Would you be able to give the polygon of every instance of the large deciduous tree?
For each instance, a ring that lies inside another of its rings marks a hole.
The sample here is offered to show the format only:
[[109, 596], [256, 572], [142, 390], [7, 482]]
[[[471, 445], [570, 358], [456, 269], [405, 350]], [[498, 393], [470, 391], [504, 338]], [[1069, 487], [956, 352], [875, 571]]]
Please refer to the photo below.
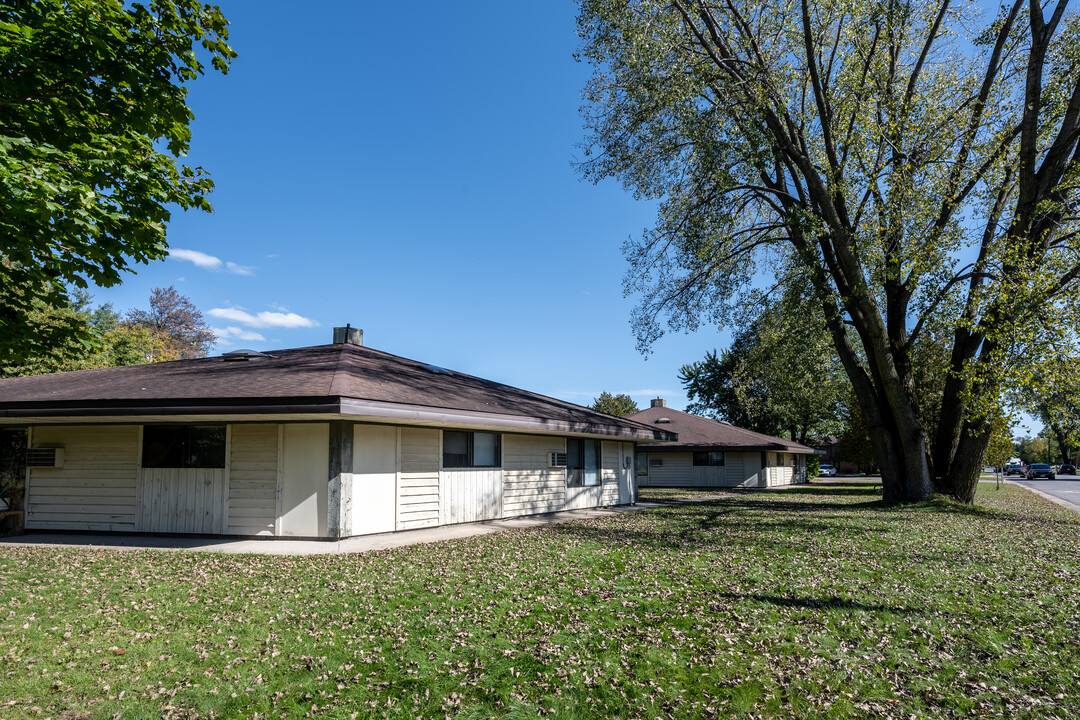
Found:
[[[730, 322], [747, 289], [780, 261], [796, 264], [809, 276], [839, 358], [852, 384], [882, 472], [885, 500], [922, 499], [937, 490], [971, 502], [1003, 390], [1024, 374], [1011, 350], [1041, 334], [1056, 332], [1076, 318], [1080, 258], [1076, 207], [1080, 174], [1080, 24], [1066, 3], [1013, 0], [999, 7], [945, 0], [634, 0], [579, 0], [582, 54], [597, 70], [585, 91], [588, 141], [583, 173], [592, 180], [615, 176], [642, 195], [660, 200], [657, 226], [628, 247], [627, 289], [643, 297], [634, 321], [643, 346], [662, 335], [662, 316], [674, 330]], [[945, 339], [948, 358], [939, 401], [925, 409], [915, 391], [913, 350], [928, 332]]]
[[792, 281], [778, 299], [762, 298], [760, 313], [734, 337], [730, 348], [719, 356], [714, 352], [708, 353], [704, 360], [682, 366], [679, 376], [690, 400], [689, 411], [718, 418], [749, 429], [773, 435], [785, 434], [792, 440], [805, 444], [812, 437], [829, 436], [840, 432], [841, 407], [849, 391], [849, 385], [831, 344], [819, 309], [804, 292], [805, 285]]
[[190, 300], [171, 286], [167, 288], [153, 288], [149, 303], [149, 310], [135, 309], [129, 311], [126, 317], [128, 327], [147, 330], [154, 341], [147, 351], [151, 362], [158, 361], [204, 357], [218, 339], [206, 322], [202, 314]]
[[[214, 185], [205, 172], [177, 161], [188, 151], [193, 114], [187, 103], [188, 83], [203, 74], [205, 60], [224, 74], [236, 54], [227, 43], [228, 25], [220, 10], [199, 0], [162, 0], [131, 4], [115, 0], [17, 0], [0, 6], [0, 284], [20, 290], [6, 293], [0, 312], [0, 365], [17, 364], [29, 356], [46, 353], [56, 333], [41, 333], [35, 320], [44, 306], [64, 307], [68, 285], [115, 285], [132, 261], [145, 263], [167, 255], [165, 228], [174, 207], [211, 209], [206, 197]], [[90, 340], [84, 328], [68, 326], [69, 334]]]
[[602, 391], [599, 397], [595, 398], [590, 407], [594, 410], [621, 417], [638, 412], [639, 409], [635, 401], [628, 395], [623, 393], [613, 394], [607, 391]]

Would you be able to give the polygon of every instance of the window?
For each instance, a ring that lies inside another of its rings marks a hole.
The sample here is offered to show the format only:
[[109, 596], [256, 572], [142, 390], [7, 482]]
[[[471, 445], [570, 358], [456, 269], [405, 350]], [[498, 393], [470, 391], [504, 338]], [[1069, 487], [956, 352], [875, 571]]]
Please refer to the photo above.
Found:
[[719, 451], [695, 451], [693, 454], [693, 466], [724, 466], [725, 462], [724, 453]]
[[226, 431], [224, 425], [146, 425], [143, 430], [142, 467], [147, 468], [225, 468], [225, 441]]
[[643, 452], [636, 453], [636, 474], [639, 476], [648, 476], [648, 454]]
[[495, 433], [456, 431], [443, 431], [443, 468], [499, 467], [501, 463], [501, 436]]
[[600, 485], [600, 441], [591, 439], [567, 438], [567, 486], [595, 486]]

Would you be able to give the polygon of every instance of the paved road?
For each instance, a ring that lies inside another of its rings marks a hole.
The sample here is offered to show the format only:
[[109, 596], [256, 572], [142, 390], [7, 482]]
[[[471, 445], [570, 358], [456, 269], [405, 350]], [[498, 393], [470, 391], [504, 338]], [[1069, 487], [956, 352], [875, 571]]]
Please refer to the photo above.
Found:
[[1080, 476], [1058, 476], [1056, 480], [1023, 480], [1015, 478], [1009, 478], [1016, 483], [1040, 491], [1076, 506], [1080, 506]]

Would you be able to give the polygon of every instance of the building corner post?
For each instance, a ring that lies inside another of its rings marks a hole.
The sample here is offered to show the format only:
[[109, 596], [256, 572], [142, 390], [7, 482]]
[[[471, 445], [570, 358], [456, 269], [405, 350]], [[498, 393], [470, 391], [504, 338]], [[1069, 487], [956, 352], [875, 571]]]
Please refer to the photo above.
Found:
[[327, 510], [327, 528], [328, 538], [344, 538], [352, 535], [352, 493], [353, 445], [353, 423], [342, 421], [330, 421], [329, 446], [328, 497]]

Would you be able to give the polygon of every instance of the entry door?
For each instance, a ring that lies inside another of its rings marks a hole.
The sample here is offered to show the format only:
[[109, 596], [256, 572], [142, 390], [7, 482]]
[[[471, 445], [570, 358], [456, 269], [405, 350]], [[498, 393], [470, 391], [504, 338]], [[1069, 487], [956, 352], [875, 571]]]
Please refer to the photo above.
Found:
[[635, 462], [634, 445], [630, 443], [620, 443], [618, 479], [618, 504], [628, 504], [634, 501], [633, 483], [635, 470]]
[[393, 427], [366, 425], [356, 425], [354, 431], [352, 505], [352, 533], [356, 535], [390, 532], [395, 529], [396, 479], [397, 463], [397, 428]]

